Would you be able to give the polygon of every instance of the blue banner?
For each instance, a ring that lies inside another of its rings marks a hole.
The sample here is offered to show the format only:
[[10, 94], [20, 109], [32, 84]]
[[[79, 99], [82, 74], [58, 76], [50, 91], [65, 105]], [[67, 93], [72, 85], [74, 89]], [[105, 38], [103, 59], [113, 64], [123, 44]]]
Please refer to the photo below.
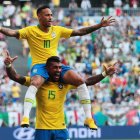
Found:
[[[100, 127], [97, 131], [91, 131], [91, 130], [84, 127], [68, 127], [69, 133], [71, 140], [80, 140], [80, 139], [84, 140], [103, 139], [111, 139], [109, 140], [116, 139], [140, 139], [140, 127], [138, 126], [116, 126], [108, 127], [110, 126]], [[0, 128], [0, 140], [34, 140], [34, 136], [35, 130], [32, 128], [22, 128], [18, 127], [14, 128], [8, 128], [4, 127], [6, 128]]]
[[96, 131], [92, 131], [89, 129], [84, 128], [86, 127], [73, 127], [69, 128], [69, 134], [71, 138], [76, 139], [89, 139], [87, 140], [94, 139], [140, 139], [140, 126], [105, 126], [100, 128]]

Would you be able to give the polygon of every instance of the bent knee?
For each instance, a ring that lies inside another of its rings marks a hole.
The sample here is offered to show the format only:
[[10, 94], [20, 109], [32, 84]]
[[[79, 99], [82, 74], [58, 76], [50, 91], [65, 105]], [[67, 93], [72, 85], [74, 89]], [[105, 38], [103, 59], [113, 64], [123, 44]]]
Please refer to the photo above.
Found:
[[85, 83], [85, 81], [82, 77], [81, 75], [80, 75], [76, 72], [72, 70], [70, 70], [67, 72], [66, 73], [63, 78], [63, 79], [66, 84], [70, 84], [76, 86], [78, 86], [84, 83]]
[[77, 77], [73, 77], [71, 80], [71, 83], [69, 84], [76, 86], [80, 86], [80, 85], [85, 83], [84, 79], [82, 77], [78, 76]]
[[36, 86], [34, 87], [38, 88], [44, 83], [45, 79], [43, 77], [39, 76], [33, 76], [31, 79], [31, 85]]
[[79, 76], [79, 78], [78, 76], [76, 80], [75, 81], [75, 86], [78, 86], [85, 83], [85, 82], [83, 78]]

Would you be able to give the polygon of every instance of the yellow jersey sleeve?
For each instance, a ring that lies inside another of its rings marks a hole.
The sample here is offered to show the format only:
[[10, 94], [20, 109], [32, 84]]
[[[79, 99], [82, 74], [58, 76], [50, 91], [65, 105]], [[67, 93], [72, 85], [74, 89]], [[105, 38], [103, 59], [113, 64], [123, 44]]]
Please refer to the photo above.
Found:
[[25, 76], [26, 80], [27, 81], [23, 84], [26, 86], [30, 86], [31, 81], [30, 83], [31, 78], [29, 76]]
[[18, 29], [19, 35], [19, 39], [27, 39], [28, 37], [28, 29], [31, 27], [27, 27], [23, 28], [19, 30]]
[[57, 26], [61, 29], [58, 29], [62, 31], [61, 32], [60, 37], [65, 38], [69, 38], [71, 35], [73, 31], [73, 29], [65, 28], [66, 27]]

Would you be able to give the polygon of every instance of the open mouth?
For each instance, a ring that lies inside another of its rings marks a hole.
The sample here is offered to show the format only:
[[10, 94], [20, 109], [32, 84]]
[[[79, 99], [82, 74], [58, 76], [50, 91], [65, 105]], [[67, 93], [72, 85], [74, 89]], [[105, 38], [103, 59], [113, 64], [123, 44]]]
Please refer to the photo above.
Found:
[[60, 73], [57, 73], [54, 75], [55, 79], [59, 79], [60, 77]]
[[53, 22], [51, 21], [46, 22], [50, 24]]

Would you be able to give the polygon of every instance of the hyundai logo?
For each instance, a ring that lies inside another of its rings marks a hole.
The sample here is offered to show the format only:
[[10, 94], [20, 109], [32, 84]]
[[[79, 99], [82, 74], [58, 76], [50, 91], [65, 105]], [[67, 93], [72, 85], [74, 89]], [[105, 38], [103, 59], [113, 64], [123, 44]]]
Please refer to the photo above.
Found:
[[13, 136], [18, 140], [33, 140], [34, 139], [34, 135], [35, 131], [33, 128], [18, 128], [13, 132]]

